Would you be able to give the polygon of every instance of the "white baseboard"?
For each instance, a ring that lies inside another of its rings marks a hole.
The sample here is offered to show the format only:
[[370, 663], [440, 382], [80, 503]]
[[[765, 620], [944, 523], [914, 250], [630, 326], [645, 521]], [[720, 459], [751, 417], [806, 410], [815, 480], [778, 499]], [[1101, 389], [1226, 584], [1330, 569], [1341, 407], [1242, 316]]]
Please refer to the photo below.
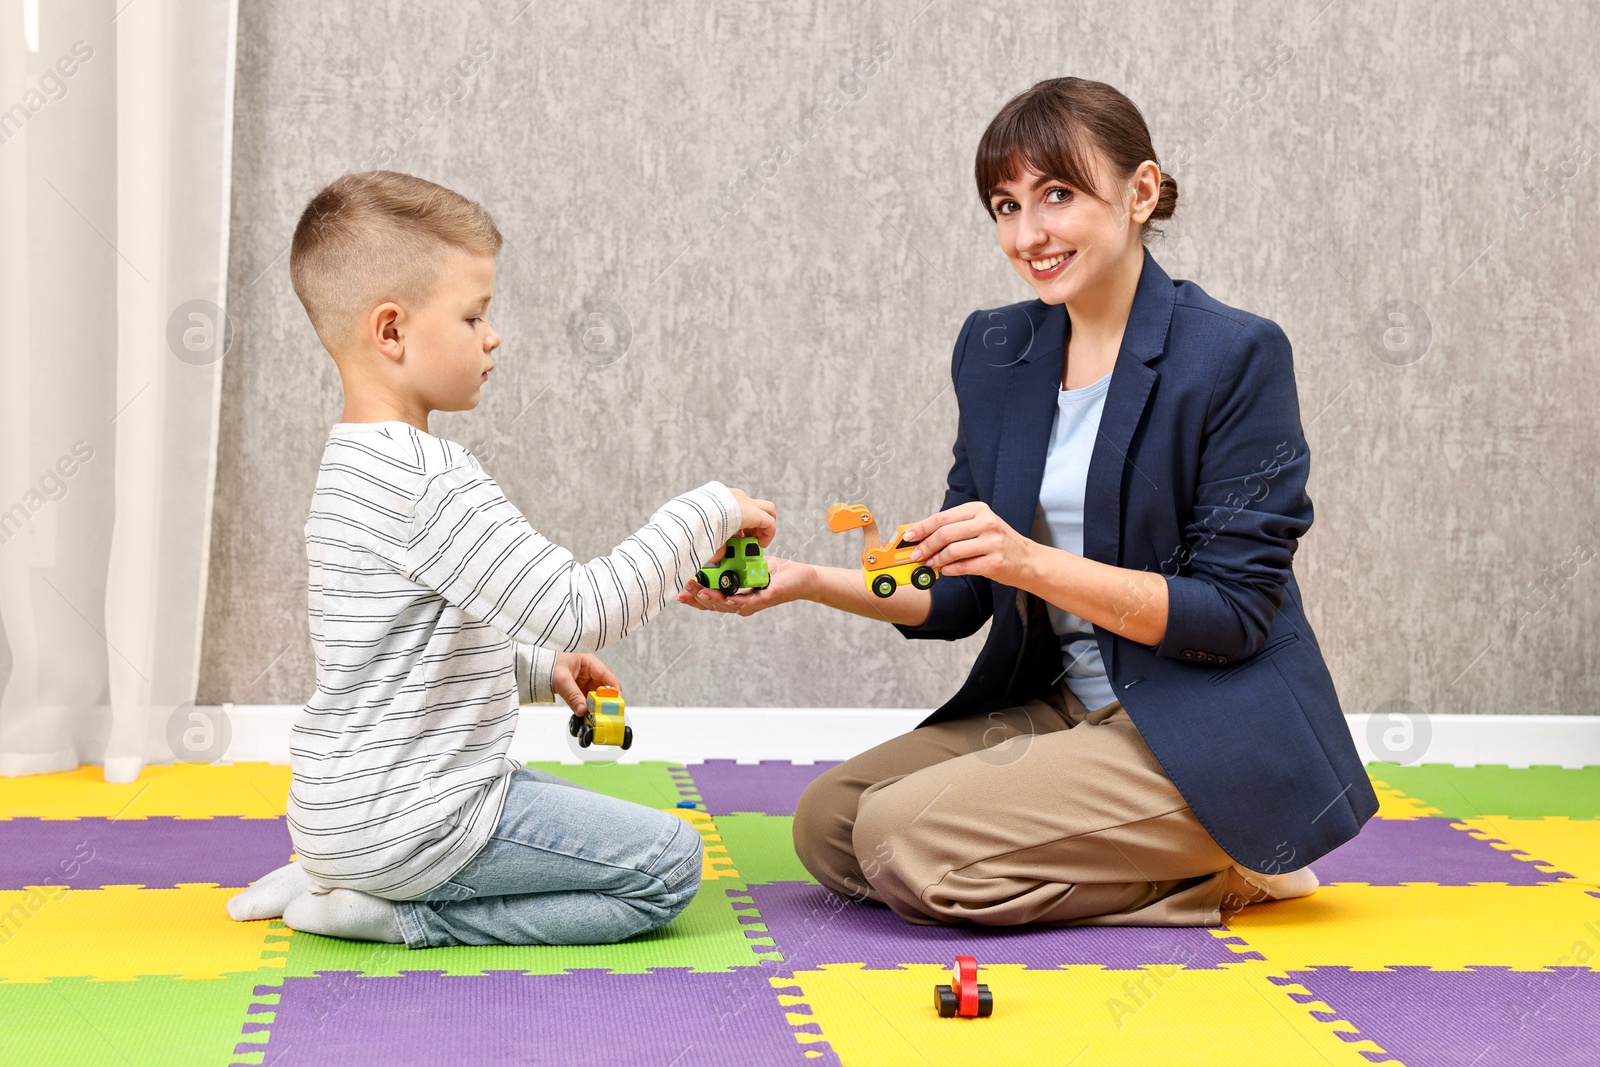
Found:
[[[629, 707], [627, 713], [637, 740], [628, 752], [607, 748], [581, 750], [566, 732], [566, 710], [553, 706], [526, 706], [509, 754], [520, 761], [601, 762], [636, 763], [645, 760], [696, 762], [710, 759], [783, 760], [800, 763], [846, 759], [913, 727], [928, 713], [926, 709]], [[1429, 715], [1409, 724], [1390, 716], [1375, 724], [1371, 713], [1346, 716], [1362, 761], [1378, 760], [1422, 763], [1585, 766], [1600, 765], [1600, 716], [1522, 715]], [[288, 763], [290, 724], [299, 706], [224, 704], [233, 739], [222, 760]]]
[[[1600, 715], [1488, 714], [1484, 715], [1440, 714], [1420, 716], [1410, 725], [1399, 715], [1347, 714], [1346, 718], [1363, 761], [1467, 765], [1488, 764], [1516, 767], [1543, 766], [1579, 767], [1600, 765]], [[1402, 731], [1398, 746], [1409, 747], [1403, 733], [1408, 729], [1431, 734], [1417, 753], [1400, 756], [1394, 743], [1385, 743], [1384, 736], [1390, 730]]]

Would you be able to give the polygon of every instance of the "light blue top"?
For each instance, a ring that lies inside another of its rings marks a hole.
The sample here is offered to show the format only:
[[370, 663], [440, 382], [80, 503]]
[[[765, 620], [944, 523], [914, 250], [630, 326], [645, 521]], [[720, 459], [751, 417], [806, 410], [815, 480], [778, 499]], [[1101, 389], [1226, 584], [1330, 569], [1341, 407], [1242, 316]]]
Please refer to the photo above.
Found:
[[[1034, 540], [1080, 555], [1083, 550], [1084, 500], [1088, 468], [1111, 375], [1108, 371], [1099, 381], [1075, 390], [1060, 389], [1032, 536]], [[1054, 631], [1061, 636], [1066, 682], [1072, 691], [1090, 712], [1117, 700], [1107, 676], [1091, 623], [1047, 602], [1048, 614]]]

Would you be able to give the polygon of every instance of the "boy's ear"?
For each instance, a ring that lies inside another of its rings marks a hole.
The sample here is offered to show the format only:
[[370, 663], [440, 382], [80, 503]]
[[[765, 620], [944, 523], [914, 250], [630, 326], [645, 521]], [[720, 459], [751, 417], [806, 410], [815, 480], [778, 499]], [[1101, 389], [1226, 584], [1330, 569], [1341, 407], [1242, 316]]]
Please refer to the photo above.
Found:
[[374, 348], [387, 359], [398, 360], [404, 353], [402, 329], [404, 310], [395, 302], [386, 302], [376, 306], [369, 315], [369, 337]]

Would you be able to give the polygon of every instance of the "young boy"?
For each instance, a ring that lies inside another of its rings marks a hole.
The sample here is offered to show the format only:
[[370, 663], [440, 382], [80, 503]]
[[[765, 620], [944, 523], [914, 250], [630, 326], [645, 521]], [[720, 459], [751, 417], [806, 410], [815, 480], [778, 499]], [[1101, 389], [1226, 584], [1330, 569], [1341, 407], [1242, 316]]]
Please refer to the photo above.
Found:
[[475, 408], [501, 339], [486, 321], [501, 236], [483, 208], [448, 189], [408, 175], [381, 171], [341, 176], [309, 201], [294, 234], [289, 268], [296, 292], [341, 375], [346, 405], [327, 442], [305, 531], [310, 570], [308, 605], [318, 686], [293, 723], [288, 823], [297, 858], [229, 900], [229, 914], [239, 920], [281, 917], [288, 927], [331, 936], [408, 945], [605, 943], [664, 926], [685, 907], [700, 884], [701, 842], [692, 827], [670, 814], [604, 796], [516, 763], [506, 755], [522, 704], [562, 698], [581, 714], [587, 689], [617, 679], [591, 654], [645, 623], [741, 530], [768, 545], [775, 530], [775, 506], [713, 481], [669, 501], [611, 554], [584, 565], [535, 531], [463, 446], [428, 433], [428, 413]]

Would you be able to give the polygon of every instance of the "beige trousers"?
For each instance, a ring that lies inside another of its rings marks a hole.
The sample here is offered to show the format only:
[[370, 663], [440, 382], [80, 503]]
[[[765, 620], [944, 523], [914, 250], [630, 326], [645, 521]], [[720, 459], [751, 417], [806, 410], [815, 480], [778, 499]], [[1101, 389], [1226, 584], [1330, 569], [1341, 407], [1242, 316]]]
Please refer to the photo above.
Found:
[[822, 774], [806, 789], [797, 807], [793, 835], [798, 857], [820, 884], [844, 896], [881, 902], [913, 924], [1197, 926], [1217, 924], [1231, 860], [1203, 827], [1158, 763], [1119, 701], [1090, 713], [1064, 683], [1050, 697], [991, 714], [920, 728], [885, 742]]

